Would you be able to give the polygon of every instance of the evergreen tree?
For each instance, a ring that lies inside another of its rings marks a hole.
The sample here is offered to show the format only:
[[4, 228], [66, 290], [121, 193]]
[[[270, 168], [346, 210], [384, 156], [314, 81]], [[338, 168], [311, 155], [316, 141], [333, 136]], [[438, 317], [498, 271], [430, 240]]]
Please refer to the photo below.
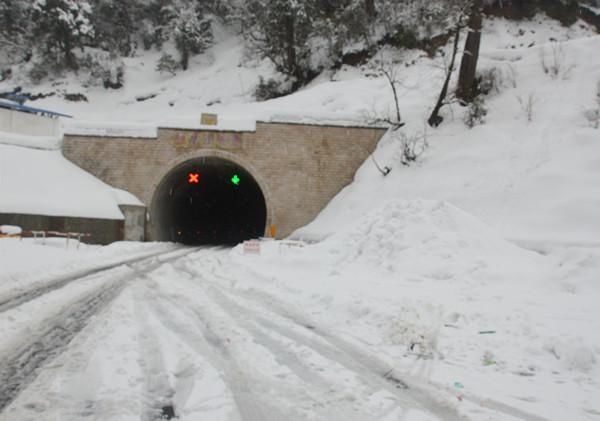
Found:
[[269, 59], [276, 66], [277, 70], [295, 79], [297, 83], [305, 82], [310, 72], [309, 60], [310, 56], [309, 37], [313, 29], [315, 10], [314, 4], [307, 0], [249, 0], [244, 4], [241, 16], [244, 36], [251, 46], [261, 57]]
[[120, 1], [122, 0], [95, 0], [93, 7], [92, 23], [95, 30], [96, 45], [105, 50], [118, 53], [119, 55], [130, 56], [135, 47], [135, 41], [138, 30], [136, 21], [143, 15], [143, 9], [141, 4], [136, 0]]
[[183, 71], [188, 69], [190, 55], [202, 53], [212, 42], [213, 38], [211, 24], [211, 20], [205, 17], [199, 5], [189, 1], [181, 0], [176, 0], [174, 3], [164, 8], [164, 12], [170, 17], [170, 25], [174, 42], [177, 49], [180, 54], [180, 61]]
[[28, 3], [18, 0], [2, 0], [0, 3], [0, 60], [6, 60], [9, 62], [18, 62], [22, 60], [28, 60], [31, 56], [32, 41], [29, 30], [30, 22], [31, 8]]
[[34, 35], [43, 43], [42, 47], [45, 56], [56, 58], [57, 64], [62, 59], [68, 69], [77, 69], [78, 65], [73, 49], [84, 45], [95, 33], [90, 21], [92, 9], [90, 4], [85, 0], [33, 0], [33, 17]]

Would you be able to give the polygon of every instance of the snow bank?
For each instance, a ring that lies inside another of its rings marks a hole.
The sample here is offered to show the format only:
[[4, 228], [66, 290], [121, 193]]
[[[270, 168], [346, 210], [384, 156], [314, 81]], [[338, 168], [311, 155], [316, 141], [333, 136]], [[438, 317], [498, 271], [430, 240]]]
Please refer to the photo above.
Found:
[[392, 200], [363, 217], [317, 246], [312, 246], [320, 251], [324, 249], [340, 264], [363, 264], [397, 274], [405, 278], [419, 279], [426, 278], [442, 281], [467, 277], [475, 278], [480, 277], [488, 281], [494, 279], [494, 274], [502, 273], [506, 280], [507, 269], [517, 268], [520, 274], [523, 269], [533, 272], [538, 269], [537, 256], [530, 252], [520, 249], [504, 240], [491, 229], [476, 218], [442, 200]]
[[21, 228], [17, 226], [7, 225], [0, 225], [0, 234], [11, 235], [18, 235], [22, 233], [22, 229]]
[[166, 128], [174, 128], [196, 130], [232, 131], [237, 132], [256, 132], [256, 120], [250, 112], [245, 116], [235, 116], [224, 114], [218, 114], [217, 123], [216, 125], [207, 125], [201, 124], [201, 113], [200, 113], [194, 118], [170, 118], [160, 122], [159, 126]]
[[[257, 122], [276, 123], [286, 123], [312, 125], [330, 125], [348, 127], [382, 127], [384, 126], [366, 123], [360, 114], [344, 114], [320, 111], [319, 112], [294, 110], [285, 113], [280, 110], [254, 106], [250, 108], [246, 106], [224, 108], [222, 114], [211, 109], [211, 113], [216, 113], [218, 117], [217, 125], [209, 125], [201, 124], [199, 112], [197, 116], [190, 116], [164, 119], [153, 123], [129, 123], [112, 121], [108, 122], [74, 120], [64, 123], [64, 132], [69, 135], [115, 137], [126, 137], [156, 139], [159, 128], [166, 128], [192, 130], [226, 131], [235, 132], [255, 132]], [[243, 116], [229, 115], [232, 110], [245, 114]]]
[[62, 142], [62, 136], [34, 136], [21, 134], [11, 133], [0, 131], [0, 144], [9, 145], [22, 146], [39, 149], [50, 150], [57, 150], [61, 148]]
[[130, 257], [141, 256], [155, 252], [167, 251], [173, 248], [173, 243], [115, 242], [106, 246], [91, 245], [74, 241], [67, 242], [64, 238], [28, 239], [6, 239], [0, 239], [1, 270], [0, 275], [0, 297], [11, 294], [15, 291], [26, 289], [32, 284], [43, 284], [62, 276], [67, 276], [75, 271], [91, 269], [113, 262], [117, 262]]
[[73, 135], [90, 136], [121, 137], [146, 138], [157, 138], [157, 129], [156, 125], [149, 123], [126, 123], [113, 120], [109, 122], [80, 120], [73, 119], [63, 123], [63, 129], [65, 134]]
[[[0, 213], [16, 213], [40, 215], [83, 217], [121, 220], [124, 218], [118, 207], [118, 200], [124, 195], [114, 192], [112, 188], [64, 158], [60, 151], [48, 151], [16, 146], [0, 145]], [[125, 202], [132, 202], [129, 197]]]
[[[600, 209], [600, 151], [599, 132], [586, 121], [583, 112], [594, 104], [595, 88], [599, 77], [600, 57], [593, 52], [600, 50], [600, 35], [559, 44], [551, 43], [532, 48], [516, 49], [510, 54], [519, 53], [519, 58], [509, 66], [498, 54], [482, 55], [481, 68], [497, 68], [507, 72], [499, 92], [486, 98], [488, 113], [485, 124], [468, 129], [460, 119], [466, 110], [460, 107], [446, 108], [444, 125], [427, 132], [429, 147], [417, 163], [407, 167], [401, 163], [402, 139], [390, 132], [382, 139], [373, 155], [381, 166], [388, 166], [393, 169], [387, 177], [383, 177], [369, 158], [358, 171], [353, 184], [344, 189], [312, 223], [294, 233], [291, 238], [319, 241], [342, 229], [391, 198], [442, 200], [458, 206], [494, 228], [505, 238], [532, 245], [555, 246], [559, 244], [600, 245], [600, 221], [595, 210]], [[540, 53], [552, 54], [552, 48], [560, 48], [564, 57], [563, 73], [555, 79], [545, 73], [540, 63]], [[422, 120], [409, 116], [402, 132], [408, 137], [423, 134]], [[528, 121], [518, 100], [526, 101], [530, 96], [534, 104], [532, 121]], [[514, 84], [508, 83], [510, 67], [514, 76]], [[419, 87], [414, 89], [424, 94], [428, 88]]]
[[145, 206], [137, 197], [130, 193], [126, 191], [121, 189], [113, 188], [112, 192], [116, 202], [120, 205], [141, 206]]

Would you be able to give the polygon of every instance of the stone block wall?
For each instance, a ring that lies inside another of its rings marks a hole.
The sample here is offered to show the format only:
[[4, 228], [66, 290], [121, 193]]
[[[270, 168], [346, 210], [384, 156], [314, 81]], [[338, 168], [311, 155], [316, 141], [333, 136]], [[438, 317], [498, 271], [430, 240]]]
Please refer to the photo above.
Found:
[[279, 239], [311, 221], [342, 188], [351, 182], [356, 171], [374, 149], [386, 130], [378, 128], [347, 127], [258, 122], [254, 132], [238, 132], [160, 128], [157, 138], [129, 138], [65, 135], [63, 149], [64, 155], [76, 164], [113, 186], [131, 192], [145, 203], [150, 213], [147, 239], [152, 240], [152, 219], [153, 197], [159, 183], [174, 167], [188, 160], [198, 159], [204, 156], [215, 156], [235, 162], [252, 174], [260, 186], [267, 202], [267, 227], [275, 225]]

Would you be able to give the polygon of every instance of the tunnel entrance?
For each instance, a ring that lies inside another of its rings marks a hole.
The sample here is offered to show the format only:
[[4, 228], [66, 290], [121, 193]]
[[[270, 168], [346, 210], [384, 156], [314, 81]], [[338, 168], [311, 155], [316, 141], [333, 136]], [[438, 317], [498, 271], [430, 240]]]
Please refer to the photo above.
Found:
[[201, 157], [183, 163], [171, 170], [158, 186], [153, 203], [152, 216], [156, 239], [162, 241], [173, 241], [191, 245], [206, 244], [233, 245], [248, 239], [263, 236], [265, 232], [267, 213], [265, 198], [258, 184], [248, 171], [234, 162], [219, 157]]

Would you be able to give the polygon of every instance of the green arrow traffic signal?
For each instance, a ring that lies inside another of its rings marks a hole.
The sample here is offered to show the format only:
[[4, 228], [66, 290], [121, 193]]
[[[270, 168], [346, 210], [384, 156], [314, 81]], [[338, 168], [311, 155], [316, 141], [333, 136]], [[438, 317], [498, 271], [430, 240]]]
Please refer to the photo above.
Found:
[[240, 182], [241, 181], [237, 174], [234, 174], [231, 179], [231, 183], [237, 186]]

